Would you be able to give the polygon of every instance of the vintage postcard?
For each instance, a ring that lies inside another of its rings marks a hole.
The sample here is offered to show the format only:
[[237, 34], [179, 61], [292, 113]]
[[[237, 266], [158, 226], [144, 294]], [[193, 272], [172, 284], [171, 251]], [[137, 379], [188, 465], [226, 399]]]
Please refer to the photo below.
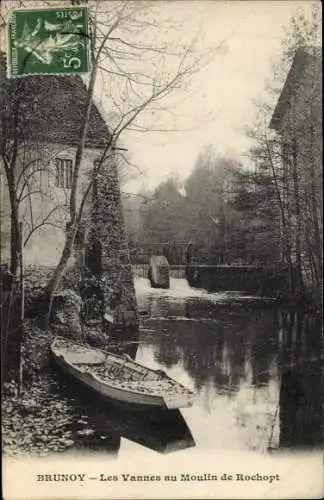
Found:
[[209, 0], [153, 1], [5, 0], [1, 2], [0, 46], [1, 356], [3, 495], [6, 500], [127, 499], [322, 498], [324, 493], [323, 452], [323, 348], [322, 323], [323, 246], [322, 177], [322, 51], [320, 2], [305, 0], [261, 1]]

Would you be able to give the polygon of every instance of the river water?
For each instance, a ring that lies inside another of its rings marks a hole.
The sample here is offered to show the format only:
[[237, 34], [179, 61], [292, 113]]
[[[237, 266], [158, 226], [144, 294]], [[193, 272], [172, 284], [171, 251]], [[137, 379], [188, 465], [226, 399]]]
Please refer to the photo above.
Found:
[[130, 446], [137, 446], [160, 453], [192, 448], [258, 452], [264, 454], [281, 448], [294, 450], [315, 449], [321, 445], [323, 433], [322, 392], [323, 373], [320, 356], [321, 348], [320, 318], [280, 310], [273, 302], [234, 293], [213, 293], [191, 288], [184, 279], [172, 279], [169, 290], [150, 289], [147, 279], [136, 278], [135, 285], [141, 320], [139, 340], [130, 344], [137, 361], [150, 367], [162, 369], [175, 379], [195, 391], [194, 406], [177, 411], [164, 411], [151, 413], [134, 413], [106, 405], [80, 392], [73, 398], [74, 418], [71, 426], [74, 449], [103, 452], [111, 456], [119, 456]]

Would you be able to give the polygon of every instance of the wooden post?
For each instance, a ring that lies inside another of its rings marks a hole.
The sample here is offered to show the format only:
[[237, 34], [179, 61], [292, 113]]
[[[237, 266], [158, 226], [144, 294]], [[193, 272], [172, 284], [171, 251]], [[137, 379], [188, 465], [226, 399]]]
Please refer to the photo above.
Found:
[[18, 393], [20, 396], [22, 389], [22, 348], [24, 325], [24, 311], [25, 307], [24, 284], [24, 272], [23, 249], [23, 223], [19, 221], [19, 238], [20, 236], [19, 245], [19, 254], [20, 276], [20, 297], [21, 301], [20, 308], [20, 326], [19, 324], [20, 332], [19, 359], [19, 366]]
[[3, 362], [2, 367], [3, 381], [7, 374], [8, 360], [8, 339], [10, 327], [11, 312], [12, 308], [13, 300], [15, 285], [15, 278], [13, 277], [10, 287], [9, 296], [6, 300], [2, 307], [3, 307], [3, 322], [1, 325], [1, 330], [4, 323], [4, 333], [2, 330], [2, 335], [4, 335], [4, 344], [2, 350]]

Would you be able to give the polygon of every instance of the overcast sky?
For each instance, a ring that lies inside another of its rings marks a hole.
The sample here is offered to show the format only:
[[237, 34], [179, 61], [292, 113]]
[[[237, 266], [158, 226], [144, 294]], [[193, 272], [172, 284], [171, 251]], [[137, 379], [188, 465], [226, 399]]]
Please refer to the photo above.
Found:
[[[226, 39], [226, 49], [219, 52], [211, 63], [193, 78], [190, 97], [174, 108], [178, 121], [178, 128], [196, 128], [190, 131], [164, 132], [127, 133], [122, 137], [134, 162], [146, 173], [130, 186], [134, 189], [143, 186], [151, 188], [173, 173], [177, 173], [181, 177], [186, 177], [194, 165], [200, 151], [209, 144], [213, 144], [219, 152], [232, 155], [245, 162], [249, 141], [244, 131], [245, 127], [253, 123], [255, 108], [252, 101], [264, 91], [266, 81], [271, 73], [271, 64], [280, 57], [280, 42], [283, 36], [283, 29], [298, 6], [311, 9], [311, 2], [285, 1], [234, 1], [204, 0], [194, 1], [187, 0], [180, 2], [161, 2], [161, 8], [176, 12], [176, 16], [183, 16], [185, 33], [196, 28], [200, 21], [203, 35], [202, 47], [208, 48], [216, 45], [222, 40]], [[169, 126], [165, 121], [161, 118], [161, 126]], [[190, 9], [190, 22], [188, 22], [188, 9]]]

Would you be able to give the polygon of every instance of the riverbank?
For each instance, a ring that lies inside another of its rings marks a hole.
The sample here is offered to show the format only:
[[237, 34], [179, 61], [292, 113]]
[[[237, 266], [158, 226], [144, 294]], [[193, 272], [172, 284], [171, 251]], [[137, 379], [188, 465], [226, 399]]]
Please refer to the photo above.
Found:
[[68, 427], [70, 420], [71, 408], [67, 399], [61, 396], [55, 388], [55, 382], [50, 373], [50, 345], [55, 335], [50, 330], [46, 332], [38, 327], [35, 320], [25, 320], [24, 325], [24, 334], [22, 346], [22, 388], [18, 395], [18, 384], [13, 381], [6, 382], [3, 387], [2, 406], [2, 421], [3, 453], [7, 456], [35, 455], [42, 456], [55, 452], [63, 451], [73, 444]]
[[[21, 388], [18, 387], [17, 376], [17, 353], [8, 345], [6, 362], [7, 368], [7, 381], [3, 384], [2, 399], [2, 419], [3, 453], [7, 456], [28, 455], [45, 456], [51, 454], [68, 450], [74, 443], [70, 426], [72, 422], [73, 405], [67, 395], [63, 394], [60, 386], [61, 381], [53, 367], [50, 347], [56, 335], [67, 335], [71, 334], [68, 322], [58, 323], [53, 323], [48, 331], [39, 326], [39, 317], [24, 319], [21, 349]], [[82, 339], [90, 344], [100, 346], [109, 340], [100, 330], [90, 329], [82, 325]]]

